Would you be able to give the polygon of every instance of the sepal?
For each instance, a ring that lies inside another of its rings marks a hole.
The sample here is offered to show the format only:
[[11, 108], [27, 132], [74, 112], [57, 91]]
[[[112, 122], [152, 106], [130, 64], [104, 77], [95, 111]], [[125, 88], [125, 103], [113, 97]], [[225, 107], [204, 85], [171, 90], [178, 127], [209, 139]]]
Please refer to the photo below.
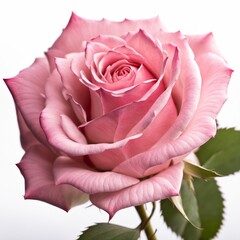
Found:
[[203, 179], [205, 179], [217, 177], [223, 176], [214, 171], [206, 168], [202, 166], [193, 164], [189, 162], [185, 161], [184, 162], [184, 173], [193, 177]]

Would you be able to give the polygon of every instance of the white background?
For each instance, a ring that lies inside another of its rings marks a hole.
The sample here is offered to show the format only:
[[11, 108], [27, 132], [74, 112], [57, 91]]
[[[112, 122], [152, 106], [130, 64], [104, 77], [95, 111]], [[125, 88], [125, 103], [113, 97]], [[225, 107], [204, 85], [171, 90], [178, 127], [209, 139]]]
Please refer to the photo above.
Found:
[[[237, 0], [202, 0], [198, 1], [190, 0], [148, 0], [144, 1], [136, 0], [83, 0], [48, 0], [36, 1], [0, 0], [0, 78], [6, 78], [14, 76], [22, 69], [29, 66], [35, 58], [41, 56], [60, 34], [62, 30], [66, 25], [70, 17], [72, 11], [83, 17], [95, 19], [107, 18], [111, 20], [122, 20], [126, 17], [132, 19], [145, 18], [159, 15], [167, 28], [171, 31], [180, 30], [187, 34], [213, 32], [224, 55], [231, 67], [235, 70], [229, 89], [229, 99], [219, 115], [219, 122], [222, 127], [235, 127], [240, 128], [240, 62], [239, 58], [240, 52], [240, 16]], [[81, 230], [95, 222], [104, 222], [108, 220], [107, 214], [93, 207], [79, 206], [66, 213], [62, 210], [42, 202], [23, 199], [24, 189], [24, 181], [15, 164], [19, 162], [23, 153], [19, 141], [19, 134], [15, 114], [13, 100], [4, 83], [0, 80], [0, 222], [0, 239], [7, 240], [56, 240], [75, 240]], [[223, 240], [228, 239], [235, 240], [239, 239], [240, 215], [239, 199], [240, 195], [240, 174], [238, 173], [232, 176], [219, 180], [226, 202], [225, 217], [224, 224], [216, 239]], [[134, 227], [138, 225], [139, 221], [136, 211], [132, 208], [118, 212], [112, 222]], [[153, 224], [158, 227], [158, 233], [159, 239], [173, 240], [178, 239], [163, 223], [157, 211], [153, 220]], [[143, 235], [141, 239], [146, 239]]]

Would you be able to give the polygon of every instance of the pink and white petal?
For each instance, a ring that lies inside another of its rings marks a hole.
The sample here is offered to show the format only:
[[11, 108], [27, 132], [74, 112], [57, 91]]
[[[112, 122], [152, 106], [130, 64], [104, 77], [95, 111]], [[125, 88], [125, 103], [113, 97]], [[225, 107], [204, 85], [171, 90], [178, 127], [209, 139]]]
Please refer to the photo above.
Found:
[[85, 63], [88, 68], [90, 68], [92, 66], [94, 59], [94, 55], [100, 52], [101, 53], [106, 52], [110, 50], [109, 47], [108, 47], [101, 43], [90, 41], [88, 43], [87, 41], [85, 52]]
[[[216, 117], [227, 98], [227, 92], [228, 86], [233, 70], [229, 68], [229, 67], [223, 58], [211, 53], [206, 53], [208, 54], [204, 54], [197, 59], [197, 62], [199, 66], [202, 78], [202, 86], [201, 95], [198, 108], [196, 113], [193, 119], [190, 124], [186, 130], [187, 131], [191, 132], [192, 128], [196, 131], [201, 131], [201, 129], [209, 128], [209, 135], [215, 135], [216, 129]], [[211, 121], [211, 124], [206, 124]]]
[[56, 181], [57, 185], [65, 184], [69, 184], [73, 186], [83, 192], [90, 194], [94, 194], [104, 192], [109, 192], [118, 191], [122, 189], [133, 185], [139, 182], [139, 180], [135, 178], [130, 177], [120, 174], [112, 172], [98, 172], [95, 170], [90, 168], [82, 161], [78, 161], [71, 159], [67, 157], [59, 157], [56, 161], [54, 165], [54, 174]]
[[147, 80], [155, 79], [155, 78], [148, 70], [144, 65], [141, 65], [138, 70], [136, 76], [135, 81], [135, 85], [136, 85], [140, 83], [145, 82]]
[[110, 143], [114, 141], [114, 135], [118, 124], [117, 119], [118, 121], [117, 111], [115, 111], [92, 120], [80, 126], [79, 129], [84, 132], [85, 135], [89, 142], [94, 144], [99, 143]]
[[90, 119], [93, 119], [101, 117], [103, 114], [103, 107], [102, 100], [100, 96], [99, 91], [96, 91], [90, 90], [91, 102], [91, 108]]
[[65, 98], [71, 102], [71, 105], [76, 105], [73, 109], [76, 115], [81, 122], [86, 122], [86, 117], [87, 113], [89, 116], [88, 110], [90, 107], [90, 94], [88, 88], [80, 82], [78, 77], [72, 72], [71, 68], [71, 64], [72, 60], [70, 59], [63, 59], [57, 58], [56, 61], [56, 66], [59, 73], [61, 77], [63, 88], [63, 94]]
[[136, 33], [129, 33], [126, 37], [125, 41], [126, 40], [127, 44], [135, 50], [140, 54], [141, 54], [144, 59], [146, 62], [146, 66], [155, 77], [155, 78], [159, 78], [163, 75], [164, 71], [165, 62], [167, 57], [165, 52], [162, 50], [160, 45], [153, 41], [153, 40], [150, 35], [148, 35], [144, 30], [140, 30]]
[[51, 73], [56, 67], [55, 60], [55, 58], [61, 58], [65, 57], [66, 53], [63, 50], [59, 49], [48, 49], [47, 53], [46, 51], [45, 54], [45, 55], [48, 60]]
[[[145, 30], [151, 34], [156, 34], [163, 26], [158, 17], [148, 19], [138, 20], [129, 20], [125, 19], [124, 21], [118, 22], [110, 21], [105, 19], [99, 20], [91, 20], [82, 18], [77, 16], [76, 14], [72, 13], [71, 19], [66, 27], [60, 36], [55, 42], [51, 48], [52, 49], [61, 49], [66, 53], [83, 51], [83, 47], [81, 43], [102, 34], [103, 35], [107, 34], [108, 35], [120, 36], [130, 31], [138, 31], [140, 28]], [[85, 30], [88, 29], [88, 31]]]
[[87, 122], [88, 116], [85, 110], [82, 105], [75, 101], [72, 96], [68, 96], [68, 99], [74, 112], [77, 117], [77, 118], [81, 124], [82, 124]]
[[81, 131], [80, 132], [78, 128], [75, 124], [69, 117], [63, 114], [61, 116], [60, 114], [61, 121], [61, 125], [62, 129], [68, 138], [75, 142], [78, 142], [83, 144], [87, 144], [87, 140]]
[[[119, 162], [123, 161], [123, 156], [121, 156], [121, 149], [113, 149], [115, 148], [107, 150], [107, 149], [103, 152], [97, 154], [89, 155], [94, 166], [98, 168], [99, 165], [100, 169], [107, 170], [105, 169], [111, 170], [112, 166], [116, 166]], [[61, 125], [63, 130], [69, 138], [70, 139], [74, 141], [82, 144], [87, 145], [87, 140], [85, 137], [79, 130], [69, 117], [65, 116], [66, 115], [61, 115]], [[126, 139], [125, 141], [131, 140], [131, 141], [136, 138], [140, 137], [140, 134], [139, 136], [135, 136], [130, 139]], [[90, 143], [93, 144], [93, 143], [94, 142]]]
[[[84, 62], [84, 58], [83, 54], [70, 54], [65, 58], [56, 58], [55, 62], [56, 64], [57, 69], [61, 77], [62, 82], [63, 86], [65, 89], [67, 94], [71, 95], [75, 100], [85, 108], [89, 107], [89, 100], [90, 102], [88, 88], [83, 85], [79, 80], [79, 75], [81, 70], [85, 72], [89, 69], [85, 66]], [[73, 62], [78, 64], [79, 72], [76, 76], [72, 69], [73, 67]], [[81, 60], [79, 59], [82, 58]]]
[[97, 79], [99, 83], [101, 81], [99, 77], [97, 76], [96, 71], [94, 74], [95, 69], [93, 72], [91, 69], [91, 73], [93, 75], [89, 77], [90, 76], [86, 76], [89, 74], [87, 74], [83, 71], [80, 72], [80, 79], [79, 79], [85, 86], [94, 91], [96, 91], [100, 89], [100, 88], [97, 84], [92, 82], [92, 78], [93, 77], [95, 81], [97, 77], [99, 79]]
[[199, 66], [202, 77], [202, 88], [200, 101], [198, 110], [200, 111], [202, 109], [208, 110], [208, 114], [213, 118], [215, 118], [220, 109], [227, 98], [227, 91], [229, 82], [233, 71], [227, 64], [224, 59], [214, 54], [208, 53], [203, 55], [196, 60]]
[[[101, 153], [89, 155], [88, 156], [91, 162], [94, 166], [96, 168], [100, 171], [110, 171], [122, 162], [126, 160], [127, 157], [124, 150], [123, 151], [124, 147], [123, 148], [107, 150]], [[133, 139], [126, 144], [126, 147], [131, 141], [135, 141]], [[138, 139], [140, 139], [139, 137]]]
[[[72, 63], [71, 68], [73, 72], [76, 76], [79, 76], [79, 80], [83, 86], [84, 85], [87, 89], [88, 87], [90, 95], [91, 100], [90, 117], [90, 119], [93, 119], [103, 115], [103, 111], [102, 106], [101, 99], [99, 95], [98, 91], [100, 88], [100, 87], [93, 83], [91, 81], [92, 76], [91, 75], [89, 69], [83, 69], [78, 66], [82, 66], [83, 63], [84, 65], [83, 57], [82, 59], [83, 55], [81, 52], [80, 54], [76, 54], [76, 56], [72, 59]], [[79, 96], [80, 98], [82, 97], [80, 96]]]
[[[158, 97], [161, 92], [164, 91], [164, 85], [159, 81], [152, 86], [151, 86], [148, 92], [152, 91], [150, 95], [143, 101], [137, 101], [119, 107], [109, 112], [104, 115], [89, 122], [80, 126], [80, 129], [83, 128], [85, 134], [89, 140], [95, 142], [93, 143], [100, 142], [112, 142], [119, 141], [126, 138], [131, 138], [137, 135], [139, 136], [143, 133], [140, 131], [131, 131], [131, 129], [144, 117]], [[150, 121], [149, 118], [147, 122], [143, 127], [146, 127]], [[123, 104], [120, 97], [119, 101]], [[150, 90], [154, 87], [154, 91]], [[132, 134], [128, 134], [130, 130]], [[153, 86], [157, 84], [157, 87]], [[117, 104], [114, 101], [113, 104]], [[152, 83], [149, 84], [152, 85]]]
[[88, 67], [86, 66], [85, 61], [85, 52], [80, 52], [76, 53], [72, 53], [67, 55], [66, 57], [67, 59], [71, 59], [71, 69], [74, 74], [78, 77], [80, 77], [81, 76], [81, 72], [84, 72], [89, 79], [90, 75], [90, 71]]
[[233, 71], [229, 67], [226, 63], [224, 59], [216, 55], [211, 53], [207, 53], [198, 58], [197, 62], [200, 69], [202, 80], [201, 94], [197, 109], [195, 113], [193, 118], [183, 133], [176, 142], [180, 145], [173, 146], [176, 152], [178, 148], [185, 149], [185, 153], [183, 152], [181, 153], [185, 154], [189, 153], [203, 144], [216, 134], [216, 119], [217, 115], [227, 98], [227, 90], [230, 78]]
[[5, 79], [5, 83], [6, 83], [13, 97], [17, 108], [20, 112], [27, 126], [32, 133], [38, 141], [47, 145], [46, 137], [43, 132], [39, 123], [39, 118], [41, 112], [45, 106], [45, 85], [49, 75], [49, 68], [47, 59], [42, 58], [38, 58], [30, 67], [23, 70], [15, 77], [9, 79]]
[[181, 66], [181, 70], [179, 78], [174, 87], [172, 95], [178, 109], [179, 113], [177, 119], [166, 134], [160, 139], [156, 145], [160, 146], [163, 142], [170, 141], [180, 136], [194, 116], [195, 113], [198, 106], [199, 101], [200, 97], [202, 80], [199, 68], [194, 58], [194, 56], [188, 44], [187, 39], [183, 39], [179, 44], [180, 52]]
[[149, 92], [152, 87], [155, 83], [156, 79], [152, 79], [152, 80], [147, 81], [140, 84], [134, 85], [130, 88], [129, 89], [125, 88], [125, 91], [113, 91], [102, 90], [102, 88], [99, 92], [102, 100], [103, 109], [105, 114], [116, 109], [127, 105], [137, 101], [148, 92]]
[[156, 40], [157, 38], [162, 45], [163, 46], [163, 50], [165, 50], [163, 45], [166, 44], [172, 44], [176, 46], [180, 47], [183, 40], [186, 39], [186, 35], [179, 31], [175, 32], [159, 31], [157, 33]]
[[147, 176], [149, 172], [148, 169], [158, 165], [163, 164], [168, 161], [177, 158], [179, 162], [185, 158], [185, 157], [207, 141], [215, 134], [216, 128], [214, 125], [215, 121], [209, 117], [204, 117], [197, 119], [202, 122], [195, 122], [195, 126], [189, 131], [184, 132], [181, 136], [176, 139], [162, 144], [147, 151], [134, 156], [118, 165], [113, 171], [128, 175], [133, 177], [140, 178]]
[[211, 33], [206, 34], [192, 35], [187, 36], [189, 44], [194, 53], [196, 59], [202, 55], [202, 54], [211, 53], [215, 54], [221, 57], [223, 56], [218, 48], [216, 41], [215, 41], [213, 33], [209, 32]]
[[53, 153], [49, 151], [42, 145], [35, 145], [30, 147], [19, 164], [18, 166], [25, 179], [25, 199], [33, 199], [43, 201], [63, 209], [63, 210], [67, 211], [74, 206], [84, 203], [88, 200], [88, 195], [69, 185], [56, 186], [53, 174], [53, 163], [56, 157]]
[[32, 146], [36, 144], [40, 144], [40, 143], [35, 137], [31, 131], [30, 131], [23, 118], [20, 111], [17, 108], [16, 110], [18, 122], [20, 133], [20, 137], [22, 148], [26, 151]]
[[[84, 136], [81, 132], [75, 133], [75, 138], [78, 134], [78, 140], [72, 140], [69, 132], [65, 132], [68, 127], [71, 126], [71, 128], [77, 129], [75, 116], [68, 102], [66, 101], [61, 93], [62, 91], [62, 86], [61, 82], [60, 77], [56, 69], [52, 74], [47, 83], [46, 88], [46, 107], [42, 112], [40, 118], [41, 125], [47, 137], [49, 143], [57, 150], [62, 153], [66, 154], [70, 156], [79, 156], [83, 155], [94, 154], [105, 151], [105, 150], [118, 148], [124, 146], [130, 140], [139, 137], [140, 135], [135, 135], [117, 142], [111, 143], [106, 143], [102, 142], [98, 144], [87, 144], [87, 141]], [[62, 117], [63, 115], [67, 116], [69, 121], [63, 121], [67, 119]], [[67, 126], [63, 125], [67, 123]], [[71, 121], [71, 124], [68, 123]]]
[[178, 114], [176, 108], [175, 104], [172, 98], [170, 97], [168, 101], [159, 114], [154, 117], [152, 121], [143, 131], [143, 135], [138, 139], [133, 140], [128, 143], [124, 148], [124, 151], [128, 157], [129, 158], [142, 152], [148, 151], [150, 149], [154, 146], [169, 129], [174, 123], [176, 121], [177, 115]]
[[116, 192], [108, 193], [102, 193], [90, 195], [90, 199], [92, 203], [98, 207], [107, 211], [111, 219], [117, 211], [124, 208], [141, 205], [149, 202], [158, 201], [170, 197], [179, 195], [183, 174], [183, 163], [179, 163], [170, 167], [150, 178], [142, 181], [137, 184], [121, 190]]
[[112, 35], [103, 35], [101, 34], [96, 37], [91, 39], [90, 42], [95, 43], [100, 43], [104, 45], [110, 49], [116, 48], [117, 47], [126, 45], [126, 42], [122, 38]]
[[[169, 75], [169, 81], [167, 86], [166, 84], [166, 89], [161, 89], [161, 91], [156, 91], [158, 95], [157, 99], [156, 99], [146, 113], [138, 123], [129, 131], [128, 135], [130, 135], [134, 132], [135, 133], [143, 132], [145, 128], [150, 125], [151, 122], [156, 118], [158, 114], [161, 114], [162, 109], [163, 109], [171, 97], [172, 90], [175, 84], [178, 79], [180, 70], [180, 64], [179, 53], [178, 49], [174, 46], [174, 55], [172, 60], [170, 64], [171, 66], [171, 71]], [[164, 85], [163, 81], [159, 80], [158, 82], [160, 83], [160, 87]], [[145, 96], [143, 96], [142, 100], [143, 98], [144, 100]], [[175, 109], [175, 106], [172, 107]], [[145, 94], [145, 95], [149, 95], [147, 94], [149, 93]]]

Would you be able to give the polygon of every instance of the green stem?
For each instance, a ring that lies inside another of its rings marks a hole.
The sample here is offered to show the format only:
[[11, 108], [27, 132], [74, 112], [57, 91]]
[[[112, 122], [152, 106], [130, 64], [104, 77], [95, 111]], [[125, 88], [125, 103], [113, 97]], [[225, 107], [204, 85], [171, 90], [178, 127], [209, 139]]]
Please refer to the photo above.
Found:
[[142, 221], [138, 228], [141, 230], [144, 230], [146, 234], [148, 240], [157, 240], [156, 235], [155, 237], [155, 232], [154, 232], [150, 222], [151, 217], [152, 217], [155, 210], [155, 203], [153, 203], [153, 208], [151, 213], [148, 217], [144, 207], [143, 205], [137, 206], [135, 207]]

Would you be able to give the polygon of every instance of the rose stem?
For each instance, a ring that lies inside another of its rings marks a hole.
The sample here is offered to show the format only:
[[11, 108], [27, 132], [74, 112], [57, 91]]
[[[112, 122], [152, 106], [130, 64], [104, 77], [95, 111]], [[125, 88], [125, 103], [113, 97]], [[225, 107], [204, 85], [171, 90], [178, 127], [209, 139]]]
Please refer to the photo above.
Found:
[[140, 205], [135, 207], [142, 221], [140, 225], [137, 227], [141, 230], [144, 230], [146, 234], [148, 240], [157, 240], [155, 233], [152, 228], [150, 221], [151, 217], [152, 217], [155, 210], [155, 202], [152, 202], [153, 206], [152, 211], [149, 217], [147, 215], [145, 209], [143, 205]]

